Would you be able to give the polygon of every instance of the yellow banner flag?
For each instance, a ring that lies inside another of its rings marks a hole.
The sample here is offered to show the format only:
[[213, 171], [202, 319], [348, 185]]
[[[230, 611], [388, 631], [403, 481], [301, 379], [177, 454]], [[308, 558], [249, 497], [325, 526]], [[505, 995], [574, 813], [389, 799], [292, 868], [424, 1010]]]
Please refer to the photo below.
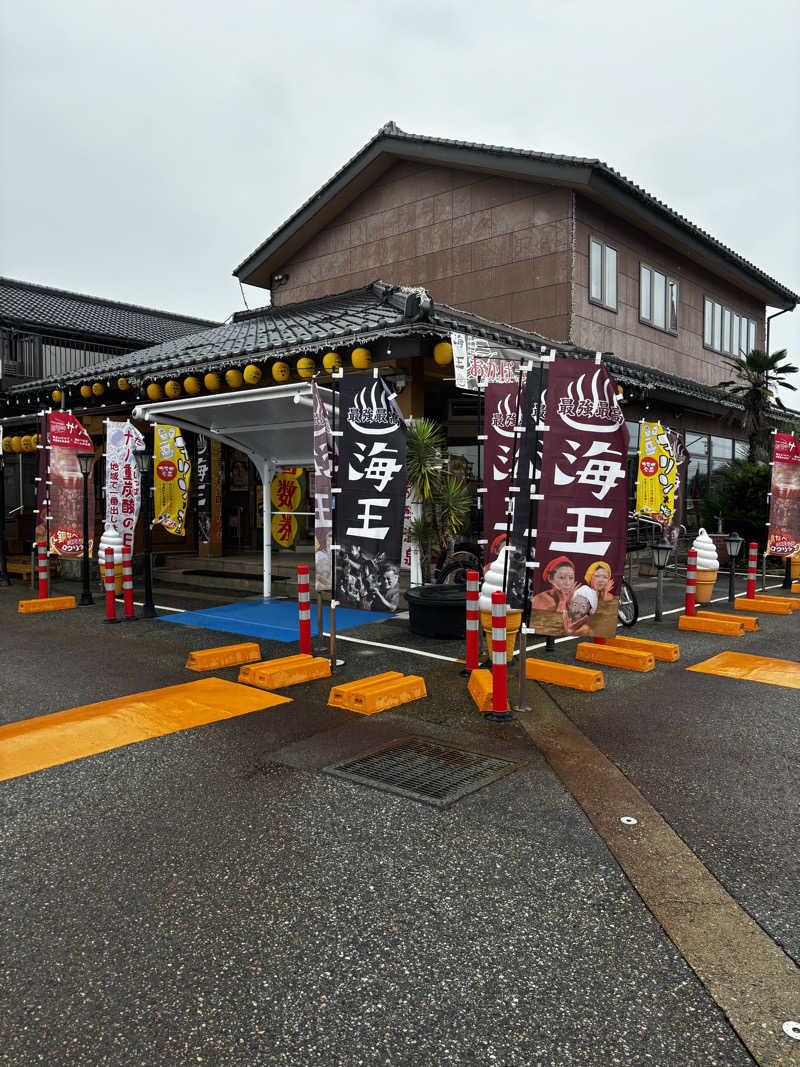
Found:
[[660, 423], [641, 421], [640, 426], [639, 457], [636, 490], [636, 513], [650, 516], [665, 524], [669, 523], [674, 513], [675, 492], [677, 481], [677, 465], [667, 434]]
[[181, 537], [184, 533], [188, 494], [188, 487], [191, 468], [186, 447], [179, 427], [156, 424], [154, 428], [154, 505], [155, 517], [152, 524], [160, 524], [171, 534]]

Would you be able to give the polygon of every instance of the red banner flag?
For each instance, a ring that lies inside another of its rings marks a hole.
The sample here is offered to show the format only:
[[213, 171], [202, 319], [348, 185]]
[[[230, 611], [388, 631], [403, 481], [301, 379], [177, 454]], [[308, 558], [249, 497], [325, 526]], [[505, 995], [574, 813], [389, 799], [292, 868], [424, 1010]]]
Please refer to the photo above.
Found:
[[769, 522], [769, 533], [766, 554], [785, 557], [794, 555], [800, 551], [800, 443], [792, 434], [776, 433], [774, 437]]
[[531, 627], [538, 633], [554, 635], [571, 634], [610, 637], [616, 632], [618, 595], [625, 564], [628, 498], [626, 468], [628, 433], [619, 404], [615, 382], [604, 367], [589, 360], [560, 359], [551, 364], [547, 389], [546, 412], [547, 431], [543, 432], [541, 499], [538, 511]]
[[483, 535], [486, 541], [485, 562], [487, 566], [495, 560], [506, 538], [508, 523], [508, 497], [515, 451], [514, 439], [517, 416], [517, 399], [519, 384], [493, 384], [486, 385], [484, 408], [485, 457], [483, 483], [485, 490], [483, 502]]

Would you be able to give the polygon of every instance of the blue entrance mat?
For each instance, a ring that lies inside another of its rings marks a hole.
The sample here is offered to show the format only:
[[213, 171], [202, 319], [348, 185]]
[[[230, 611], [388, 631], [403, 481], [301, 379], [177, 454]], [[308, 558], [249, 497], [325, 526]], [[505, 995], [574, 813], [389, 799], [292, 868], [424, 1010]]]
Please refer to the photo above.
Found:
[[[191, 626], [285, 642], [297, 642], [299, 638], [298, 608], [296, 601], [261, 600], [236, 602], [202, 610], [159, 616], [160, 620], [180, 625]], [[336, 631], [348, 629], [369, 623], [381, 621], [392, 616], [385, 614], [352, 609], [336, 608]], [[317, 617], [316, 606], [312, 604], [311, 617], [311, 634], [317, 637]], [[329, 632], [330, 611], [327, 605], [323, 607], [323, 627]]]

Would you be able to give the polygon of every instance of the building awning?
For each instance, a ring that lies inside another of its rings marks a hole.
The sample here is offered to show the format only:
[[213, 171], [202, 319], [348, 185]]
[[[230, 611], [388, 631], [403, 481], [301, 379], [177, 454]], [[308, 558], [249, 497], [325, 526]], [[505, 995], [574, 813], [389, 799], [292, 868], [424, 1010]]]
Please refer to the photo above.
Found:
[[[311, 389], [309, 383], [291, 383], [243, 392], [206, 395], [171, 401], [164, 401], [138, 405], [133, 409], [133, 417], [149, 422], [176, 425], [185, 430], [213, 438], [246, 454], [257, 467], [263, 482], [264, 582], [264, 596], [269, 598], [271, 591], [271, 505], [269, 487], [274, 473], [282, 467], [309, 466], [313, 463], [313, 427]], [[319, 388], [324, 402], [332, 400], [332, 390]]]

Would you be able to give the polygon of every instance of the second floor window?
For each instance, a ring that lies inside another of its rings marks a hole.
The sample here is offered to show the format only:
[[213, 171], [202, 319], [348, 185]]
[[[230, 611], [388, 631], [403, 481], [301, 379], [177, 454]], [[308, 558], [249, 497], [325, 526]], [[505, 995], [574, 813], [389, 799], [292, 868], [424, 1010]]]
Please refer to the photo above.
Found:
[[589, 297], [590, 301], [612, 311], [617, 311], [617, 251], [597, 238], [590, 237], [590, 274]]
[[756, 339], [757, 325], [755, 321], [739, 314], [718, 302], [706, 297], [704, 301], [704, 346], [718, 352], [739, 356], [744, 356], [756, 347]]
[[674, 334], [678, 333], [678, 282], [658, 271], [641, 263], [640, 268], [640, 320], [655, 328]]

